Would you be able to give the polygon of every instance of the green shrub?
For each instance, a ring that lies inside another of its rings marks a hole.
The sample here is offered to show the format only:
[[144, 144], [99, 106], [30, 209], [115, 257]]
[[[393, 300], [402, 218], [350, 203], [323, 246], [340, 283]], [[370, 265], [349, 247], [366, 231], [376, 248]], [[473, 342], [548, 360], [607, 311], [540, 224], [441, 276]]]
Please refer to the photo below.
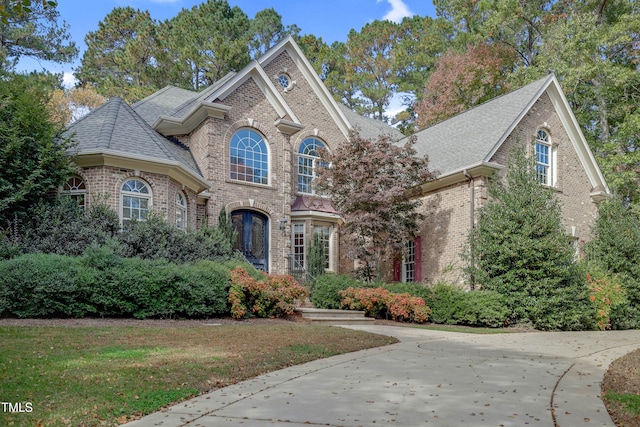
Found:
[[4, 279], [0, 284], [0, 316], [31, 317], [80, 317], [92, 315], [118, 317], [153, 318], [197, 318], [221, 316], [230, 313], [227, 299], [231, 280], [228, 266], [210, 261], [199, 261], [195, 263], [174, 264], [163, 260], [145, 260], [137, 258], [121, 258], [111, 248], [103, 247], [90, 247], [82, 257], [71, 257], [49, 254], [26, 254], [10, 260], [0, 261], [0, 273]]
[[466, 291], [455, 286], [441, 283], [435, 285], [430, 288], [432, 294], [429, 300], [432, 310], [431, 320], [435, 323], [452, 324], [479, 327], [502, 327], [507, 325], [511, 314], [504, 296], [495, 291], [483, 290]]
[[123, 255], [127, 257], [135, 257], [152, 260], [163, 259], [177, 263], [192, 262], [203, 259], [214, 260], [220, 260], [229, 259], [232, 255], [232, 248], [228, 238], [223, 231], [212, 227], [206, 227], [201, 229], [184, 231], [178, 230], [157, 214], [150, 214], [146, 221], [133, 221], [128, 230], [119, 234], [119, 239], [123, 246]]
[[311, 295], [311, 300], [315, 307], [323, 309], [340, 309], [342, 298], [338, 292], [353, 287], [365, 287], [364, 283], [346, 275], [327, 273], [317, 277], [313, 292]]
[[92, 307], [87, 301], [87, 290], [86, 275], [78, 259], [56, 255], [34, 254], [28, 254], [0, 262], [0, 275], [2, 279], [0, 289], [0, 316], [7, 316], [24, 318], [59, 317], [82, 317], [92, 313]]

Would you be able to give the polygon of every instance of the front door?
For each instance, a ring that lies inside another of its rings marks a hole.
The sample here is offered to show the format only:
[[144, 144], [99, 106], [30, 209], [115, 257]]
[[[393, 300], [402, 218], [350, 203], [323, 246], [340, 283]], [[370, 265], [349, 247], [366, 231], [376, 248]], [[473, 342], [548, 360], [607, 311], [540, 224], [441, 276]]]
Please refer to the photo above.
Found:
[[232, 220], [233, 226], [237, 234], [236, 242], [234, 246], [234, 250], [238, 250], [258, 269], [264, 271], [268, 271], [268, 218], [264, 215], [257, 212], [245, 210], [240, 210], [232, 212]]

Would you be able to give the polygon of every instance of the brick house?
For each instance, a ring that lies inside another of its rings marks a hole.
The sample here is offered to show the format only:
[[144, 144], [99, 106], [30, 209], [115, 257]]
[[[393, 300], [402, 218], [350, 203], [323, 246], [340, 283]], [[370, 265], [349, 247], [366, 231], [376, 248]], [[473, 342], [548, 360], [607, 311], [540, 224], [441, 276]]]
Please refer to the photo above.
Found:
[[[270, 272], [281, 273], [304, 267], [308, 245], [313, 234], [319, 234], [326, 247], [328, 271], [341, 272], [353, 269], [353, 262], [340, 253], [340, 216], [327, 199], [315, 194], [312, 182], [319, 148], [331, 150], [347, 142], [350, 129], [357, 128], [363, 137], [375, 139], [384, 132], [400, 144], [405, 136], [385, 124], [361, 117], [335, 101], [292, 38], [287, 38], [237, 73], [231, 73], [200, 93], [169, 86], [130, 106], [117, 96], [70, 126], [66, 133], [77, 141], [77, 173], [63, 189], [89, 205], [99, 196], [118, 213], [124, 228], [130, 221], [143, 219], [150, 210], [160, 213], [179, 229], [196, 228], [204, 224], [214, 225], [222, 207], [230, 214], [239, 236], [235, 246], [256, 266]], [[426, 220], [421, 226], [421, 237], [408, 244], [413, 252], [400, 265], [389, 266], [389, 275], [398, 280], [434, 280], [458, 267], [458, 255], [476, 210], [482, 203], [486, 177], [503, 166], [509, 146], [520, 141], [531, 143], [543, 131], [549, 139], [539, 144], [548, 149], [547, 184], [558, 189], [564, 207], [565, 219], [578, 238], [588, 238], [588, 228], [596, 213], [596, 203], [609, 192], [555, 78], [551, 76], [418, 133], [418, 150], [430, 156], [432, 168], [441, 172], [438, 179], [419, 188]]]

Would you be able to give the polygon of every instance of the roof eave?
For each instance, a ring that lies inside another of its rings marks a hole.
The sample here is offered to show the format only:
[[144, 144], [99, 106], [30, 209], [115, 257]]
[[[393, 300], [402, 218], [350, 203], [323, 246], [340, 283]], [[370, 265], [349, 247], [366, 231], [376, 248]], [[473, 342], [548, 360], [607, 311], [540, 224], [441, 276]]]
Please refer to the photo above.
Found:
[[496, 172], [503, 169], [506, 166], [492, 162], [480, 162], [457, 170], [451, 171], [419, 186], [415, 191], [411, 192], [413, 196], [422, 196], [433, 192], [448, 186], [462, 182], [467, 181], [470, 177], [474, 178], [481, 177], [490, 177]]
[[147, 156], [127, 153], [123, 153], [111, 150], [83, 150], [76, 153], [75, 162], [78, 167], [105, 166], [109, 166], [143, 171], [165, 175], [169, 175], [170, 177], [192, 189], [197, 193], [203, 192], [212, 186], [211, 184], [196, 172], [177, 161], [163, 160]]
[[221, 103], [213, 102], [201, 102], [188, 112], [183, 118], [179, 118], [167, 116], [161, 116], [153, 123], [152, 128], [158, 132], [166, 136], [175, 135], [184, 135], [190, 133], [194, 129], [208, 117], [223, 119], [233, 107]]

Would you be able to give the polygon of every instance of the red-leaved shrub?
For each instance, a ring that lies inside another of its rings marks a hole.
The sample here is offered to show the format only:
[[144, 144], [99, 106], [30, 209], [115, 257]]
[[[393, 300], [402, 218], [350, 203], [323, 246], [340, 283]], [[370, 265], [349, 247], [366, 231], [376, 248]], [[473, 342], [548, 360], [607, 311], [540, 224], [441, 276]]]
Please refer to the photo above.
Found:
[[426, 322], [431, 314], [431, 310], [422, 298], [416, 297], [406, 293], [395, 294], [390, 292], [382, 287], [374, 288], [355, 288], [351, 287], [347, 289], [339, 292], [342, 298], [341, 307], [353, 310], [364, 310], [368, 316], [380, 318], [390, 318], [397, 321], [406, 321], [418, 323]]
[[269, 275], [265, 273], [263, 280], [257, 280], [249, 275], [243, 267], [236, 267], [231, 272], [231, 285], [228, 299], [231, 304], [231, 316], [238, 319], [249, 316], [268, 317], [279, 317], [294, 313], [296, 300], [300, 300], [308, 295], [307, 289], [299, 284], [290, 275]]

